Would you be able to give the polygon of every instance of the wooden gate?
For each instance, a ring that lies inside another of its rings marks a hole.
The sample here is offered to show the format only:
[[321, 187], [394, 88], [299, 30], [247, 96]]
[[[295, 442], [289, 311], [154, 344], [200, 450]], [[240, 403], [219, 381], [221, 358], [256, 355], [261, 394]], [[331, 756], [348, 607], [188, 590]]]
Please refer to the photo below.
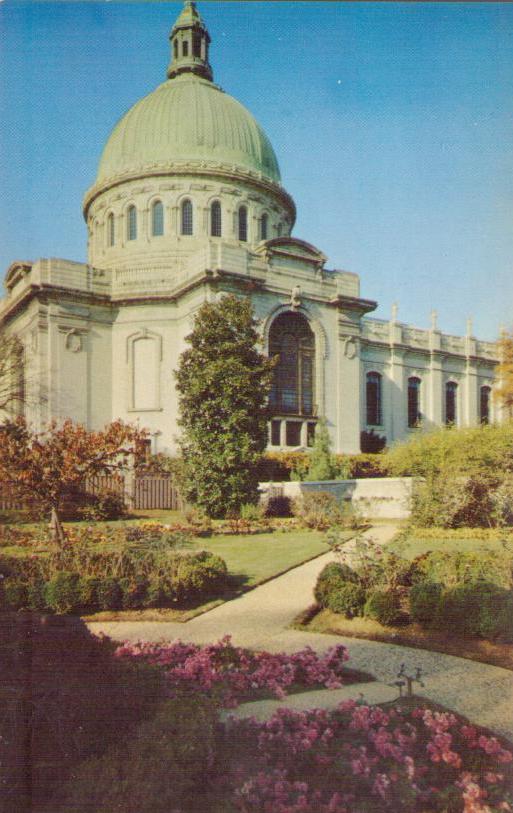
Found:
[[181, 510], [182, 505], [179, 493], [171, 478], [167, 477], [148, 476], [148, 477], [137, 477], [134, 482], [134, 501], [133, 506], [135, 510], [140, 509], [158, 509]]

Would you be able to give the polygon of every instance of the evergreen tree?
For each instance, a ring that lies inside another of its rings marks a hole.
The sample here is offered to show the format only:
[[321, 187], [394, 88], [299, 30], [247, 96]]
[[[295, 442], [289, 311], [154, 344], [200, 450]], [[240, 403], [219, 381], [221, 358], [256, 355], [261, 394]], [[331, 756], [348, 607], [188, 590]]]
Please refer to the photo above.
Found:
[[196, 317], [193, 330], [186, 340], [191, 346], [182, 353], [176, 374], [182, 432], [180, 443], [184, 460], [183, 491], [185, 499], [200, 506], [212, 517], [219, 517], [238, 510], [244, 504], [258, 500], [257, 463], [267, 444], [267, 401], [272, 379], [273, 362], [258, 351], [257, 325], [250, 302], [229, 294], [219, 302], [202, 306]]
[[314, 443], [310, 457], [308, 472], [305, 479], [308, 481], [318, 481], [334, 479], [335, 471], [333, 456], [331, 450], [331, 441], [327, 427], [325, 418], [321, 418], [318, 423], [316, 429]]

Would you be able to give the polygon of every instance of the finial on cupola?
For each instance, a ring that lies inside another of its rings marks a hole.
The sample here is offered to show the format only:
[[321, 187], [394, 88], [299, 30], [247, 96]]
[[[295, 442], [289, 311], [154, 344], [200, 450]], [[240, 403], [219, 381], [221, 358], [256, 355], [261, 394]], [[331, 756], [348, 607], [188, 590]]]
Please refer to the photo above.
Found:
[[194, 3], [190, 0], [186, 0], [183, 8], [174, 25], [170, 34], [171, 50], [171, 62], [166, 75], [170, 79], [183, 73], [194, 73], [212, 82], [213, 74], [208, 59], [210, 36]]

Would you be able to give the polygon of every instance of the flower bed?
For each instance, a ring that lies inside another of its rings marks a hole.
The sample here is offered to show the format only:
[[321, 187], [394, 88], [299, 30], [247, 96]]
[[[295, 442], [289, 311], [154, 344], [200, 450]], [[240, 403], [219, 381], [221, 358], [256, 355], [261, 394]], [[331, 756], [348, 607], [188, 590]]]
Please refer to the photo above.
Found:
[[283, 653], [254, 652], [232, 645], [230, 636], [226, 636], [216, 643], [204, 646], [177, 641], [168, 644], [143, 642], [122, 644], [116, 651], [117, 657], [140, 660], [162, 667], [165, 671], [170, 690], [188, 688], [195, 692], [213, 694], [225, 708], [232, 707], [262, 691], [274, 694], [277, 698], [283, 698], [292, 687], [313, 687], [340, 688], [349, 676], [344, 666], [349, 656], [343, 644], [332, 647], [323, 655], [318, 655], [309, 647], [290, 655]]
[[398, 813], [437, 811], [441, 813], [495, 813], [513, 810], [512, 784], [512, 753], [495, 738], [467, 724], [454, 714], [423, 708], [413, 709], [369, 707], [346, 701], [334, 712], [314, 710], [302, 713], [281, 708], [268, 722], [259, 723], [254, 720], [231, 720], [225, 731], [224, 749], [232, 753], [227, 762], [232, 766], [231, 780], [238, 810], [247, 813], [365, 813], [389, 810]]

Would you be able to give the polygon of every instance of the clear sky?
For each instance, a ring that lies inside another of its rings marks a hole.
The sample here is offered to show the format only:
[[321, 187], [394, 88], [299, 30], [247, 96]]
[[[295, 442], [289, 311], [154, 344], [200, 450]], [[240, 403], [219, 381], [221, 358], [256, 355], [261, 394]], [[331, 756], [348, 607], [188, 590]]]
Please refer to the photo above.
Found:
[[[400, 320], [427, 328], [432, 307], [438, 311], [441, 330], [462, 334], [467, 315], [474, 316], [474, 332], [479, 338], [495, 339], [500, 324], [513, 325], [513, 3], [496, 3], [213, 2], [197, 3], [212, 36], [211, 58], [215, 80], [250, 109], [268, 133], [279, 160], [283, 183], [295, 199], [299, 213], [294, 234], [315, 244], [329, 256], [328, 267], [347, 269], [360, 274], [362, 296], [379, 301], [378, 317], [388, 318], [392, 302], [398, 301]], [[0, 263], [3, 273], [12, 260], [54, 256], [85, 261], [86, 232], [81, 212], [82, 195], [93, 182], [102, 147], [116, 121], [135, 102], [163, 80], [169, 59], [168, 34], [182, 3], [50, 2], [0, 0]]]

